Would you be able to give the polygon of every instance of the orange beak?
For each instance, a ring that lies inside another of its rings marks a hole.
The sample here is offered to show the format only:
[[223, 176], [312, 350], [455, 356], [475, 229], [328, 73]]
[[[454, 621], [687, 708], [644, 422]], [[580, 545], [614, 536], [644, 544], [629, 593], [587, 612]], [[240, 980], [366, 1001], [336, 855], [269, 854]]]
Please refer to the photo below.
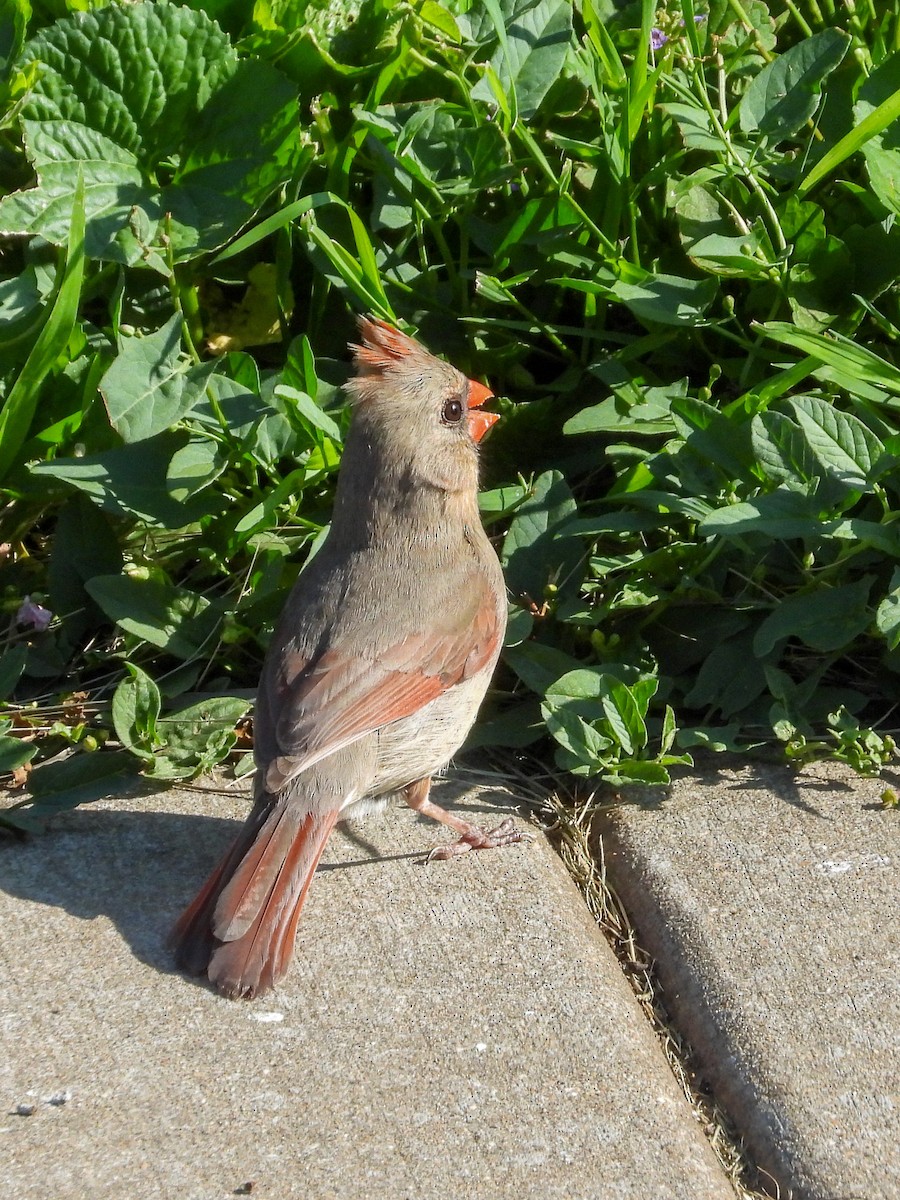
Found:
[[467, 419], [470, 434], [475, 442], [479, 442], [485, 434], [499, 418], [498, 414], [474, 411], [479, 408], [489, 399], [493, 398], [493, 393], [484, 384], [470, 379], [469, 383], [468, 402], [469, 410]]

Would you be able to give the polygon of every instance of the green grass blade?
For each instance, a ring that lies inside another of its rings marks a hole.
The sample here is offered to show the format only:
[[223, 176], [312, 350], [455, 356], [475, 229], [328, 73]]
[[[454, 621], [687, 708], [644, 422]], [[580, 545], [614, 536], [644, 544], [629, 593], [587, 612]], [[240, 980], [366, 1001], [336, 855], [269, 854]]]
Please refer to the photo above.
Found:
[[37, 406], [43, 382], [65, 349], [77, 319], [84, 269], [84, 245], [85, 215], [83, 178], [80, 170], [74, 192], [71, 223], [65, 261], [61, 269], [59, 286], [47, 319], [0, 412], [0, 480], [7, 475], [27, 437]]
[[767, 336], [780, 343], [788, 345], [824, 364], [834, 367], [846, 374], [861, 381], [873, 384], [895, 394], [900, 394], [900, 370], [864, 346], [838, 334], [825, 335], [800, 330], [789, 324], [773, 322], [760, 326]]
[[806, 196], [815, 186], [827, 177], [848, 158], [860, 150], [866, 142], [883, 131], [893, 122], [900, 118], [900, 91], [895, 91], [856, 126], [836, 143], [813, 167], [799, 185], [798, 192], [801, 198]]

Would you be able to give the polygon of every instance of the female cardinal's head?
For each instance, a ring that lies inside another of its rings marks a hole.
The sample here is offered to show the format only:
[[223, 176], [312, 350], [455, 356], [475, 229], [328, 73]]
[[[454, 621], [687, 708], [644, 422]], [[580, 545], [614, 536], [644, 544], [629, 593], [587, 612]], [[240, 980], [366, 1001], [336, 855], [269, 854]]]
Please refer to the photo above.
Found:
[[359, 323], [362, 343], [352, 346], [357, 373], [345, 386], [357, 405], [353, 425], [362, 425], [375, 436], [385, 452], [394, 455], [396, 468], [402, 464], [432, 484], [450, 490], [468, 489], [477, 478], [476, 444], [499, 417], [478, 409], [492, 394], [484, 384], [466, 378], [459, 370], [429, 354], [419, 343], [376, 317], [361, 317]]

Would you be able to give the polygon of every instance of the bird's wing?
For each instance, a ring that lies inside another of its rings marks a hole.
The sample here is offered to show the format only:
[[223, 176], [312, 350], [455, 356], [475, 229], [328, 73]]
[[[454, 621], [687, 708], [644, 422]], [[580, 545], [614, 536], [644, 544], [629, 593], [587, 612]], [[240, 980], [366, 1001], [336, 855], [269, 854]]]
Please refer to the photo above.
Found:
[[292, 680], [278, 702], [271, 703], [279, 752], [268, 765], [265, 779], [266, 791], [276, 795], [295, 775], [360, 738], [402, 718], [410, 716], [450, 688], [476, 675], [495, 658], [503, 634], [495, 599], [486, 581], [452, 614], [442, 614], [446, 621], [440, 631], [434, 629], [411, 632], [382, 651], [374, 644], [370, 654], [345, 653], [338, 644], [328, 647]]

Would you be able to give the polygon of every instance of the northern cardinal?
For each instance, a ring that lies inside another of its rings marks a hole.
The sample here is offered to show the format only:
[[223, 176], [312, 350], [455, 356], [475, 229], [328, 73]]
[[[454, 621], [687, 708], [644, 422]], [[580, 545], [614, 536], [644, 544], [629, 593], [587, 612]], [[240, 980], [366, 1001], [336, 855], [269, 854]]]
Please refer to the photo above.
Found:
[[301, 574], [280, 619], [264, 662], [254, 718], [256, 772], [255, 805], [236, 841], [177, 923], [172, 936], [180, 966], [209, 978], [225, 996], [250, 998], [271, 988], [289, 967], [300, 911], [328, 837], [337, 820], [378, 809], [393, 796], [456, 830], [461, 840], [432, 851], [429, 859], [513, 843], [523, 838], [509, 819], [489, 833], [443, 810], [429, 799], [430, 778], [445, 765], [466, 737], [487, 688], [503, 642], [507, 610], [502, 570], [479, 520], [477, 443], [498, 417], [477, 410], [492, 393], [383, 321], [370, 317], [360, 319], [361, 345], [353, 346], [357, 374], [346, 386], [355, 404], [341, 465], [331, 529], [319, 552]]

